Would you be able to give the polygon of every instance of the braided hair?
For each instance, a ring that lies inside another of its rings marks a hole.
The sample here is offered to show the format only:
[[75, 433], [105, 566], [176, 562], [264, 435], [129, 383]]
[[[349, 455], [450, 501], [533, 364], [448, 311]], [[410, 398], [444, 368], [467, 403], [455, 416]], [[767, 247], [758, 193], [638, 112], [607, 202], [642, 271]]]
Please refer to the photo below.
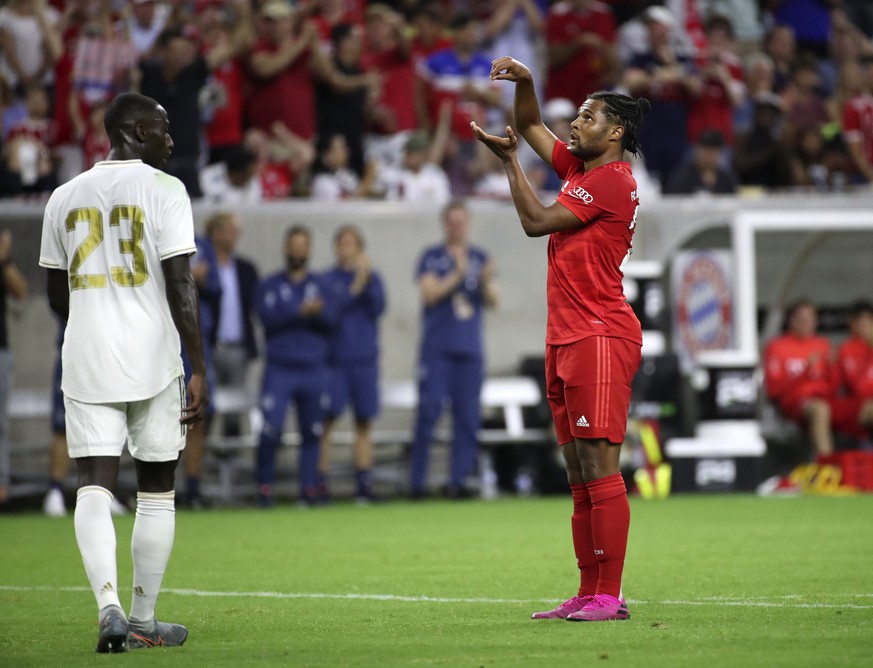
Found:
[[604, 101], [604, 113], [610, 121], [623, 126], [625, 130], [622, 140], [622, 149], [630, 152], [634, 155], [640, 154], [640, 147], [638, 134], [644, 118], [652, 106], [647, 98], [640, 98], [636, 99], [623, 94], [605, 91], [599, 91], [588, 96], [589, 99]]

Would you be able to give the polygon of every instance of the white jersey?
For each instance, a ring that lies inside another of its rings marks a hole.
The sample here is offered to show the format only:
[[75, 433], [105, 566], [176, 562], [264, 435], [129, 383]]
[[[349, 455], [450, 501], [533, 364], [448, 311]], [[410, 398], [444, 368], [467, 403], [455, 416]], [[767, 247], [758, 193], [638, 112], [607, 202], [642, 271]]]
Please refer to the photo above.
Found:
[[171, 257], [195, 252], [193, 220], [190, 200], [181, 181], [137, 160], [98, 162], [94, 167], [55, 190], [45, 208], [39, 265], [69, 272], [70, 308], [62, 351], [62, 390], [69, 398], [86, 403], [109, 403], [138, 401], [154, 397], [182, 372], [179, 337], [170, 313], [161, 261]]

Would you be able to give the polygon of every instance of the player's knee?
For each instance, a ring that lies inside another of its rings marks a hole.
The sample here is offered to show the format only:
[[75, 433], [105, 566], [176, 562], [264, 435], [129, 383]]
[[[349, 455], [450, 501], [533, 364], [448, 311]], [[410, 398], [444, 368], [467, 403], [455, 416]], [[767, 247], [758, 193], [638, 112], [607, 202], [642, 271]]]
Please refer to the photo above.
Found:
[[583, 468], [575, 449], [574, 444], [565, 444], [562, 448], [564, 457], [565, 467], [567, 474], [568, 482], [572, 485], [584, 484], [585, 480]]
[[139, 460], [134, 460], [136, 469], [138, 487], [138, 491], [149, 493], [161, 493], [173, 491], [175, 487], [175, 472], [178, 460], [162, 462], [147, 462]]
[[866, 426], [873, 426], [873, 399], [866, 400], [861, 408], [859, 419], [860, 424]]
[[831, 412], [830, 405], [823, 399], [812, 399], [805, 404], [804, 409], [808, 419], [819, 424], [825, 423], [829, 423], [831, 416]]

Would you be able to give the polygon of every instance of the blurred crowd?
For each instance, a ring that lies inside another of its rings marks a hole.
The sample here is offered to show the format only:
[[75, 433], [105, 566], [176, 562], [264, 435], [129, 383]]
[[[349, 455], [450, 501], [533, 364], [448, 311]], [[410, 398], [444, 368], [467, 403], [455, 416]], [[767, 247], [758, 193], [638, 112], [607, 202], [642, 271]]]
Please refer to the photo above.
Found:
[[[137, 90], [158, 100], [168, 111], [175, 148], [168, 170], [184, 182], [192, 197], [228, 204], [298, 197], [332, 200], [357, 198], [444, 201], [453, 196], [509, 197], [500, 164], [472, 138], [470, 120], [499, 133], [511, 117], [513, 87], [489, 80], [493, 58], [509, 54], [531, 67], [546, 121], [560, 139], [567, 136], [578, 106], [593, 90], [614, 89], [649, 98], [653, 107], [642, 135], [643, 159], [633, 166], [639, 180], [666, 194], [731, 193], [743, 188], [839, 190], [873, 181], [873, 3], [865, 0], [432, 0], [70, 0], [5, 0], [0, 6], [0, 197], [40, 197], [105, 157], [109, 145], [101, 120], [107, 102], [122, 91]], [[540, 191], [557, 190], [558, 182], [529, 155], [529, 173]]]

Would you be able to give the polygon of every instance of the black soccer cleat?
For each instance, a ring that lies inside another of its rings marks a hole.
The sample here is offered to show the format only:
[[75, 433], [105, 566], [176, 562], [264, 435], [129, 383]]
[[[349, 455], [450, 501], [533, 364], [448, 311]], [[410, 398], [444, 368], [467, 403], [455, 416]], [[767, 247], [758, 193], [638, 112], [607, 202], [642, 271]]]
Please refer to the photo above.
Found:
[[120, 608], [114, 606], [100, 619], [98, 642], [96, 649], [96, 653], [118, 653], [125, 652], [128, 647], [128, 635], [129, 627], [128, 622], [124, 613]]

